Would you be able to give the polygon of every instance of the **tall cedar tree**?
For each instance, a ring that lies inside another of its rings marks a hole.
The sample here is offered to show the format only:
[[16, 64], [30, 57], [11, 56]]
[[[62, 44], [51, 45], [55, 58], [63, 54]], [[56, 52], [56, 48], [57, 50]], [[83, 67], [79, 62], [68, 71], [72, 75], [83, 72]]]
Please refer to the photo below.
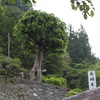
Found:
[[69, 38], [68, 51], [72, 60], [73, 63], [82, 63], [83, 61], [87, 61], [91, 63], [91, 64], [95, 64], [98, 60], [95, 56], [94, 57], [91, 51], [91, 47], [89, 43], [88, 35], [87, 35], [85, 30], [83, 26], [81, 24], [81, 26], [78, 32], [74, 32], [74, 29], [73, 31], [71, 24], [69, 27]]

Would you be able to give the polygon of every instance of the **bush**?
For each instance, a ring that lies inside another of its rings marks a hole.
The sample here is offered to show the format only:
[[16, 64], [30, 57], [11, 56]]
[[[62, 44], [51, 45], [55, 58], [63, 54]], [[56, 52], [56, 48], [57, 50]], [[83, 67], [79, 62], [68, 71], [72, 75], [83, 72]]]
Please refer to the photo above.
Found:
[[60, 77], [58, 78], [52, 75], [51, 74], [51, 78], [49, 74], [49, 78], [45, 76], [42, 76], [42, 80], [44, 83], [53, 84], [51, 85], [56, 85], [64, 87], [67, 87], [67, 83], [66, 79], [65, 79], [62, 77]]
[[2, 80], [3, 78], [4, 82], [11, 81], [9, 82], [14, 83], [14, 77], [16, 76], [20, 76], [20, 72], [22, 72], [27, 71], [25, 69], [20, 67], [21, 63], [20, 60], [15, 58], [13, 59], [8, 60], [8, 57], [7, 57], [3, 55], [1, 55], [0, 58], [0, 76], [2, 76]]
[[80, 93], [83, 91], [77, 88], [75, 89], [74, 89], [65, 96], [65, 97], [69, 97]]
[[72, 90], [72, 91], [80, 93], [83, 91], [77, 88], [75, 89]]
[[72, 91], [68, 93], [65, 97], [69, 97], [80, 93]]

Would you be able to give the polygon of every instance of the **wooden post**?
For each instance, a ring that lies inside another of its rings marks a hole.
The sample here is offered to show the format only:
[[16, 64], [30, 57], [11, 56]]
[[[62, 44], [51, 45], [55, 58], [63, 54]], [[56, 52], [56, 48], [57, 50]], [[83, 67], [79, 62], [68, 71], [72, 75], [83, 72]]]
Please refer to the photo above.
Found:
[[8, 32], [8, 60], [10, 60], [10, 34]]

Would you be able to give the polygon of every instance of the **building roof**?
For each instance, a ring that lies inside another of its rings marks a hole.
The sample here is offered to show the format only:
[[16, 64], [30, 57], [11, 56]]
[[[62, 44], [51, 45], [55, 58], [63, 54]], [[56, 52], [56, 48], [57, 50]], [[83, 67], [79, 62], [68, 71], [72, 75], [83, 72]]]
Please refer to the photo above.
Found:
[[100, 87], [97, 87], [97, 88], [83, 92], [79, 94], [69, 97], [68, 97], [64, 99], [61, 100], [100, 100]]

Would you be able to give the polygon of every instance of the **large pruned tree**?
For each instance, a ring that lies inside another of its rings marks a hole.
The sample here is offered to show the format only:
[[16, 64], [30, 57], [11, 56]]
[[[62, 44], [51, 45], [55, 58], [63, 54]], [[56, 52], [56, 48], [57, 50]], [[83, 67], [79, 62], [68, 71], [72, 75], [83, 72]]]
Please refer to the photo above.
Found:
[[[68, 41], [68, 36], [66, 30], [66, 24], [52, 14], [48, 14], [45, 12], [43, 12], [35, 10], [30, 10], [22, 17], [24, 18], [21, 18], [14, 28], [15, 30], [14, 35], [20, 40], [24, 40], [24, 43], [29, 43], [30, 41], [30, 45], [34, 45], [36, 49], [36, 53], [35, 62], [32, 70], [31, 79], [32, 80], [41, 82], [41, 68], [44, 55], [44, 54], [55, 53], [60, 53], [64, 52], [66, 47], [67, 47]], [[24, 45], [23, 42], [22, 45]]]

